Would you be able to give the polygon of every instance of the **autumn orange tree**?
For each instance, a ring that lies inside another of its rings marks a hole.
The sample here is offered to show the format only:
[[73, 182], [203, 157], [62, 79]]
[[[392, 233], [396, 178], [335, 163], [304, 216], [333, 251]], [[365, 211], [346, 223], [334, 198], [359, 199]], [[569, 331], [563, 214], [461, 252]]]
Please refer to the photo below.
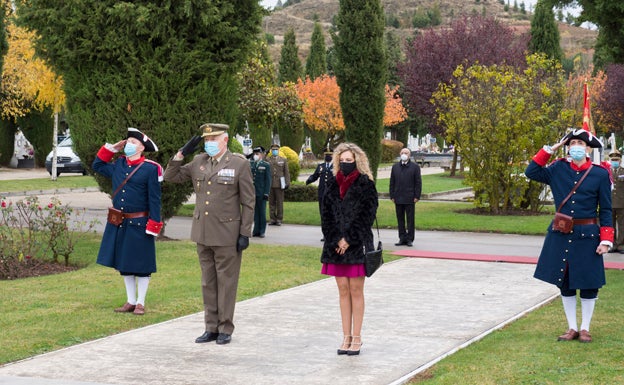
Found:
[[[314, 130], [323, 132], [327, 134], [324, 146], [334, 147], [338, 143], [344, 140], [344, 134], [345, 126], [339, 101], [340, 89], [334, 76], [322, 75], [312, 81], [308, 76], [305, 80], [299, 79], [296, 86], [297, 94], [303, 105], [303, 119], [307, 126]], [[407, 113], [402, 103], [402, 99], [397, 93], [399, 86], [390, 87], [386, 84], [385, 89], [386, 101], [383, 120], [384, 126], [389, 127], [404, 121], [407, 117]]]
[[[4, 60], [2, 71], [2, 79], [0, 85], [0, 119], [9, 122], [13, 122], [32, 113], [41, 113], [45, 111], [50, 111], [56, 115], [60, 112], [65, 102], [65, 95], [62, 89], [63, 83], [62, 78], [52, 71], [44, 61], [36, 56], [33, 42], [36, 38], [35, 33], [26, 30], [12, 23], [7, 23], [7, 34], [8, 50]], [[52, 127], [35, 127], [39, 132], [33, 132], [29, 139], [35, 147], [36, 152], [35, 159], [43, 160], [52, 147]], [[9, 143], [3, 147], [3, 153], [12, 147], [14, 129], [9, 125], [1, 135]]]

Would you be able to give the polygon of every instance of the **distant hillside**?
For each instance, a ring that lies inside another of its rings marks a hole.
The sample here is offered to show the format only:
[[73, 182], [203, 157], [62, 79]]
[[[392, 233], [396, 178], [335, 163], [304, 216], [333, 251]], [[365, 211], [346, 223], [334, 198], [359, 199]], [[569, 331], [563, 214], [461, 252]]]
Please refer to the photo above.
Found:
[[[417, 12], [424, 12], [432, 9], [437, 5], [440, 11], [442, 19], [442, 27], [449, 24], [451, 20], [460, 16], [476, 14], [496, 17], [511, 26], [520, 33], [530, 30], [530, 16], [528, 12], [522, 13], [519, 9], [514, 12], [513, 7], [506, 13], [504, 5], [497, 0], [381, 0], [387, 16], [398, 22], [399, 28], [387, 27], [388, 30], [392, 30], [405, 41], [409, 37], [414, 36], [416, 30], [412, 26], [412, 17]], [[283, 43], [283, 36], [290, 27], [294, 29], [300, 57], [304, 65], [308, 54], [315, 17], [319, 20], [325, 31], [326, 45], [330, 47], [332, 43], [329, 31], [332, 26], [332, 19], [339, 11], [339, 0], [301, 0], [300, 2], [274, 11], [263, 19], [263, 31], [274, 36], [276, 41], [270, 48], [271, 55], [275, 63], [279, 62], [281, 48]], [[571, 56], [579, 52], [592, 54], [597, 32], [560, 23], [559, 27], [562, 47], [567, 57]]]

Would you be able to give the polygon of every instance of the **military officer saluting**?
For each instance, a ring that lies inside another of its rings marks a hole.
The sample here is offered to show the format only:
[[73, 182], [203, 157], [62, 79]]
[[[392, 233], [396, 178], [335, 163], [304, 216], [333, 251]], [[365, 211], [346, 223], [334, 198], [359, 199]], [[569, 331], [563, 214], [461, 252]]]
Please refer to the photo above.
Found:
[[205, 332], [194, 341], [198, 343], [214, 341], [219, 345], [229, 344], [234, 327], [233, 319], [242, 255], [242, 251], [248, 247], [253, 217], [255, 195], [249, 162], [243, 155], [231, 153], [228, 149], [228, 125], [208, 123], [201, 126], [205, 152], [195, 156], [191, 162], [183, 165], [184, 156], [193, 152], [198, 142], [193, 139], [179, 151], [168, 164], [164, 176], [165, 182], [182, 183], [191, 180], [196, 194], [196, 202], [191, 231], [191, 240], [197, 243], [197, 251], [202, 274], [201, 282], [204, 307]]
[[612, 251], [619, 251], [620, 253], [624, 253], [624, 249], [618, 250], [618, 247], [623, 246], [624, 240], [624, 168], [621, 162], [621, 152], [617, 150], [613, 150], [609, 155], [612, 172], [613, 183], [612, 196], [612, 211], [613, 225], [615, 229], [615, 239]]
[[250, 163], [255, 189], [255, 198], [254, 224], [252, 236], [263, 238], [265, 237], [266, 224], [266, 202], [268, 201], [271, 187], [271, 168], [269, 163], [264, 160], [265, 150], [261, 145], [253, 149], [253, 155]]

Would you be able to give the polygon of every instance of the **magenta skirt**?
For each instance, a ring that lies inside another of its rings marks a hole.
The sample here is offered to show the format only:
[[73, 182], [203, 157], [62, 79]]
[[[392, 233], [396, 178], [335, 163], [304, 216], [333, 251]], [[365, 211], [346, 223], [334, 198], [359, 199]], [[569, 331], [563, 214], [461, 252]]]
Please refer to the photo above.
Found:
[[321, 273], [327, 275], [338, 277], [347, 277], [352, 278], [365, 276], [365, 264], [339, 264], [323, 263]]

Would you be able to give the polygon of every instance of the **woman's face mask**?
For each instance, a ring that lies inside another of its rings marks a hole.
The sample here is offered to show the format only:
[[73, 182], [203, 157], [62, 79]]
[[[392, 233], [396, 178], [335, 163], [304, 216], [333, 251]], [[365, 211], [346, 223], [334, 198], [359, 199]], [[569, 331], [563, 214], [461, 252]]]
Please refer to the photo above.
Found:
[[356, 167], [356, 163], [354, 162], [349, 163], [345, 162], [340, 162], [340, 169], [345, 176], [349, 175], [350, 173], [354, 171]]
[[578, 161], [585, 159], [586, 154], [584, 146], [576, 145], [572, 145], [574, 146], [570, 146], [569, 153], [572, 159]]

